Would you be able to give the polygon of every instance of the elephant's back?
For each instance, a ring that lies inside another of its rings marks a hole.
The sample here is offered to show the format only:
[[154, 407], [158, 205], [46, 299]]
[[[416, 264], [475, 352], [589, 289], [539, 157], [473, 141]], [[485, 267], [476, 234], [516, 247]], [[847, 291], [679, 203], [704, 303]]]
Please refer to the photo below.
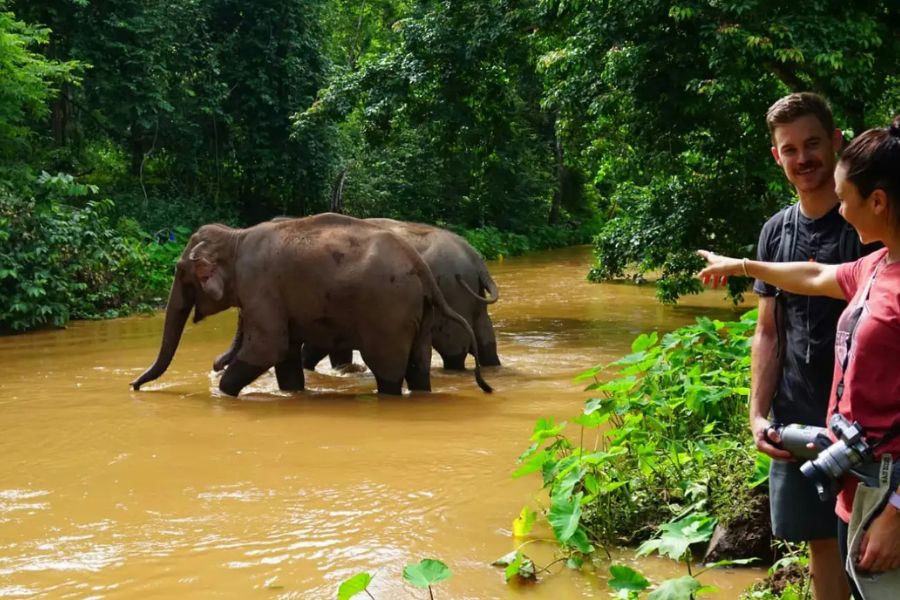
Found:
[[299, 279], [309, 288], [340, 291], [344, 294], [369, 295], [386, 292], [372, 288], [396, 289], [402, 286], [416, 288], [416, 293], [421, 293], [421, 269], [424, 264], [416, 251], [395, 234], [362, 220], [336, 215], [328, 215], [324, 218], [297, 219], [293, 222], [279, 223], [281, 227], [271, 243], [268, 261], [277, 272], [277, 276], [291, 286]]

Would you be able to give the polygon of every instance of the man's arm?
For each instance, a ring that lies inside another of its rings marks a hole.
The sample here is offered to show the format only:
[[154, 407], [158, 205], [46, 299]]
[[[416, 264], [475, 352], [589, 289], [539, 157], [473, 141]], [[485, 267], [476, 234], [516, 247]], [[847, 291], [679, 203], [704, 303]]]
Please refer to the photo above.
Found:
[[757, 447], [760, 451], [774, 458], [788, 459], [792, 456], [786, 451], [775, 447], [767, 439], [766, 432], [770, 424], [768, 418], [779, 377], [781, 367], [777, 353], [778, 334], [775, 316], [776, 299], [771, 296], [760, 296], [758, 306], [758, 322], [752, 343], [751, 366], [751, 390], [749, 416], [750, 427]]

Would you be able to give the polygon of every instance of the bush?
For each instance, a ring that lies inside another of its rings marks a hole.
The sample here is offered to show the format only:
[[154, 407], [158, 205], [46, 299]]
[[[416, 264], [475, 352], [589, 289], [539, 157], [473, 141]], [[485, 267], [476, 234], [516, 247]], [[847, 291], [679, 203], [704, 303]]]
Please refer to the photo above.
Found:
[[502, 231], [491, 226], [474, 229], [455, 228], [449, 225], [444, 226], [458, 233], [487, 259], [495, 259], [499, 257], [520, 255], [531, 251], [564, 247], [579, 244], [588, 243], [596, 229], [597, 225], [592, 222], [585, 224], [546, 225], [530, 227], [523, 232]]
[[[662, 336], [643, 334], [634, 341], [631, 354], [611, 364], [597, 366], [580, 376], [598, 380], [587, 388], [598, 395], [588, 400], [582, 414], [573, 419], [579, 430], [571, 439], [564, 434], [566, 426], [543, 418], [535, 426], [530, 446], [520, 457], [521, 465], [514, 476], [540, 472], [551, 503], [545, 514], [563, 551], [581, 558], [610, 543], [636, 543], [650, 536], [658, 524], [687, 515], [711, 513], [713, 518], [725, 521], [741, 512], [741, 505], [749, 495], [749, 484], [755, 473], [755, 449], [746, 426], [745, 408], [749, 391], [750, 342], [757, 316], [753, 310], [736, 323], [698, 318], [697, 323]], [[601, 383], [600, 374], [614, 369], [615, 378]], [[533, 514], [527, 506], [522, 515]]]
[[24, 198], [9, 192], [0, 192], [0, 332], [19, 332], [46, 326], [62, 326], [70, 319], [113, 317], [164, 303], [171, 281], [172, 269], [182, 246], [167, 239], [161, 244], [142, 231], [133, 220], [121, 220], [114, 225], [111, 218], [115, 206], [111, 200], [89, 200], [81, 207], [74, 207], [59, 200], [58, 196], [68, 193], [91, 193], [96, 190], [73, 188], [65, 176], [43, 177], [45, 198]]

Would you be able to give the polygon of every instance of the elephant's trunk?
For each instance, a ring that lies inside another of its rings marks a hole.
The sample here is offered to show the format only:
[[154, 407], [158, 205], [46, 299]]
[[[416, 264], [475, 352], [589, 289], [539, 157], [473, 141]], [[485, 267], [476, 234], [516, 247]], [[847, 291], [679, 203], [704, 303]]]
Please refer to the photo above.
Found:
[[138, 390], [142, 384], [157, 379], [166, 371], [172, 360], [176, 351], [186, 322], [194, 303], [192, 295], [185, 288], [176, 273], [167, 305], [163, 337], [157, 360], [145, 372], [131, 383], [134, 390]]

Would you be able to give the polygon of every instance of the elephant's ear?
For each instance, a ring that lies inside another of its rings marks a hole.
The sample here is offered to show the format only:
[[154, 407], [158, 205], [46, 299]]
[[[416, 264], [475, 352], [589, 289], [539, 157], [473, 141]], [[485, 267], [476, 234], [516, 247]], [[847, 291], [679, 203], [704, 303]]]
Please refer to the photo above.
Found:
[[202, 248], [206, 242], [201, 242], [192, 249], [189, 257], [193, 267], [193, 272], [203, 291], [215, 301], [221, 300], [224, 294], [224, 283], [220, 269], [218, 268], [214, 258]]

